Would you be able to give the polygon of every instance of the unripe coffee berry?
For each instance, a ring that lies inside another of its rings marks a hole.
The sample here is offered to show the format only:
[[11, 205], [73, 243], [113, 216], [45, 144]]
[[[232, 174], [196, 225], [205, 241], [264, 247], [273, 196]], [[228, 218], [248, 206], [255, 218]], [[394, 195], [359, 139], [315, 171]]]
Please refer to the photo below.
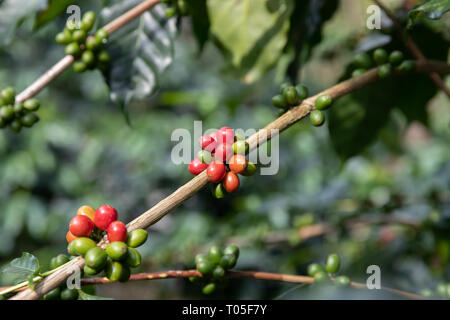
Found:
[[100, 274], [101, 269], [96, 269], [92, 268], [87, 265], [85, 265], [83, 269], [84, 273], [87, 275], [92, 275], [90, 276], [97, 275], [99, 272]]
[[203, 261], [200, 261], [197, 265], [197, 270], [204, 275], [206, 274], [210, 274], [213, 270], [214, 269], [214, 265], [211, 261], [207, 260]]
[[311, 123], [315, 126], [320, 126], [324, 124], [325, 119], [322, 111], [318, 110], [312, 110], [310, 114], [310, 119]]
[[355, 70], [352, 73], [352, 77], [356, 77], [361, 75], [367, 72], [367, 70], [363, 68], [359, 68]]
[[236, 264], [237, 260], [237, 258], [235, 255], [231, 254], [224, 254], [221, 259], [219, 265], [225, 269], [229, 269], [233, 268]]
[[307, 98], [309, 94], [309, 91], [307, 87], [303, 85], [296, 85], [295, 88], [297, 92], [298, 96], [298, 99], [301, 101]]
[[374, 51], [373, 56], [374, 61], [379, 65], [386, 63], [388, 59], [388, 55], [385, 49], [379, 48]]
[[397, 68], [397, 70], [403, 73], [405, 73], [413, 71], [415, 67], [415, 65], [414, 61], [408, 60], [404, 60]]
[[105, 251], [99, 247], [94, 247], [87, 251], [84, 257], [87, 266], [91, 267], [89, 268], [97, 269], [97, 270], [102, 268], [106, 265], [107, 259], [107, 255]]
[[70, 242], [69, 247], [71, 247], [71, 252], [69, 252], [69, 254], [74, 255], [80, 255], [84, 256], [90, 249], [96, 247], [96, 243], [91, 239], [86, 237], [80, 237]]
[[241, 175], [246, 176], [250, 176], [254, 175], [257, 169], [255, 164], [249, 161], [247, 163], [247, 167], [245, 171], [241, 173]]
[[220, 199], [224, 198], [226, 195], [226, 191], [223, 186], [222, 183], [217, 183], [219, 184], [212, 184], [211, 189], [212, 187], [212, 193], [215, 198]]
[[56, 287], [56, 288], [50, 291], [43, 296], [43, 299], [46, 300], [59, 300], [61, 295], [61, 291], [60, 287]]
[[224, 277], [226, 272], [225, 269], [220, 266], [216, 266], [213, 271], [212, 274], [214, 278], [219, 279], [223, 278]]
[[0, 92], [1, 100], [2, 100], [4, 104], [11, 105], [15, 103], [15, 90], [11, 87], [9, 87], [4, 89]]
[[75, 215], [77, 216], [73, 217], [69, 225], [69, 230], [74, 236], [79, 237], [89, 237], [94, 229], [94, 225], [93, 221], [89, 218], [85, 216], [81, 215]]
[[288, 82], [284, 82], [286, 83], [282, 83], [280, 86], [280, 94], [284, 95], [283, 94], [286, 88], [293, 86], [292, 85], [292, 84]]
[[238, 154], [243, 155], [247, 154], [249, 149], [249, 144], [244, 140], [237, 140], [239, 141], [234, 142], [232, 146], [232, 147], [234, 154]]
[[203, 294], [208, 295], [212, 293], [215, 289], [216, 288], [216, 284], [214, 283], [210, 283], [206, 285], [205, 285], [202, 289]]
[[142, 260], [140, 253], [135, 249], [130, 247], [128, 249], [128, 253], [127, 257], [125, 261], [125, 264], [131, 268], [135, 268], [139, 266], [141, 264], [141, 260]]
[[384, 78], [386, 78], [390, 76], [392, 72], [392, 68], [390, 64], [382, 64], [378, 69], [378, 76], [383, 79]]
[[80, 54], [81, 50], [79, 44], [76, 42], [72, 42], [66, 46], [65, 52], [67, 55], [78, 56]]
[[116, 209], [109, 205], [101, 205], [96, 211], [94, 216], [94, 220], [95, 226], [101, 230], [106, 230], [108, 227], [112, 222], [117, 220], [117, 214], [118, 216]]
[[202, 254], [197, 254], [195, 257], [195, 263], [198, 264], [201, 262], [206, 261], [208, 261], [208, 257], [206, 255]]
[[94, 64], [95, 62], [95, 56], [93, 52], [89, 50], [85, 50], [82, 54], [81, 59], [87, 66], [90, 66]]
[[108, 261], [107, 263], [105, 272], [108, 279], [113, 282], [125, 282], [129, 279], [130, 275], [130, 268], [121, 263], [116, 261]]
[[148, 233], [146, 230], [142, 229], [135, 229], [128, 233], [127, 240], [127, 245], [132, 248], [136, 248], [140, 246], [145, 243], [148, 237]]
[[108, 32], [104, 29], [99, 29], [95, 34], [95, 38], [102, 43], [104, 43], [108, 38]]
[[94, 37], [90, 36], [91, 37], [88, 37], [85, 44], [87, 49], [89, 50], [93, 50], [94, 51], [100, 48], [102, 44], [101, 43], [101, 42]]
[[8, 106], [4, 106], [0, 108], [0, 118], [5, 119], [3, 120], [7, 121], [11, 120], [14, 116], [14, 110]]
[[292, 85], [284, 90], [283, 94], [288, 104], [293, 105], [297, 104], [299, 101], [297, 90]]
[[337, 286], [342, 287], [346, 287], [350, 286], [350, 279], [346, 276], [339, 276], [334, 279], [334, 284]]
[[26, 110], [31, 111], [37, 111], [39, 109], [40, 105], [40, 104], [38, 100], [34, 98], [29, 98], [31, 99], [27, 99], [23, 104], [23, 106]]
[[319, 110], [324, 110], [330, 107], [333, 101], [332, 97], [330, 95], [326, 94], [318, 97], [315, 101], [315, 108]]
[[93, 207], [85, 205], [83, 206], [81, 206], [77, 211], [77, 215], [82, 215], [87, 217], [93, 221], [94, 221], [95, 211], [96, 211]]
[[197, 158], [203, 163], [208, 164], [212, 162], [213, 161], [213, 157], [209, 151], [205, 150], [200, 150], [197, 154]]
[[367, 69], [371, 67], [372, 63], [370, 56], [366, 53], [362, 52], [355, 55], [353, 61], [354, 65], [359, 68], [363, 68]]
[[115, 261], [119, 261], [123, 260], [127, 257], [128, 251], [128, 246], [123, 242], [117, 242], [117, 241], [109, 244], [106, 248], [106, 253], [111, 259]]
[[211, 163], [210, 163], [207, 168], [207, 173], [208, 179], [210, 182], [217, 183], [221, 181], [222, 181], [225, 176], [226, 172], [226, 167], [224, 163], [219, 161], [215, 161]]
[[213, 137], [209, 136], [201, 136], [199, 140], [199, 144], [201, 148], [201, 149], [206, 150], [210, 152], [214, 152], [215, 148], [217, 144]]
[[280, 94], [281, 95], [277, 95], [272, 98], [272, 102], [275, 107], [282, 109], [284, 109], [288, 107], [288, 103], [284, 95]]
[[227, 246], [226, 246], [224, 250], [224, 254], [233, 255], [237, 258], [239, 257], [240, 251], [238, 247], [236, 245], [232, 244]]
[[219, 263], [222, 256], [222, 252], [219, 247], [215, 246], [211, 246], [208, 252], [208, 256], [210, 261], [215, 264]]
[[239, 174], [245, 171], [247, 167], [248, 162], [244, 155], [239, 154], [235, 154], [235, 155], [231, 157], [228, 165], [229, 165], [230, 170], [236, 174]]
[[189, 170], [193, 175], [197, 175], [199, 174], [206, 169], [207, 169], [208, 165], [208, 164], [202, 162], [197, 158], [196, 158], [192, 160], [189, 165]]
[[73, 42], [74, 41], [75, 41], [79, 43], [83, 43], [86, 39], [86, 32], [83, 30], [75, 30], [72, 35]]
[[60, 296], [61, 300], [76, 300], [78, 297], [78, 292], [76, 289], [72, 289], [66, 288], [62, 290]]
[[27, 113], [20, 118], [21, 124], [25, 127], [29, 128], [33, 126], [39, 119], [37, 115], [33, 113]]
[[396, 50], [391, 53], [389, 57], [389, 61], [393, 66], [397, 66], [401, 64], [404, 58], [404, 56], [402, 52], [398, 50]]
[[239, 187], [240, 183], [239, 177], [233, 172], [229, 171], [231, 172], [227, 172], [222, 182], [223, 185], [226, 191], [229, 193], [235, 192]]
[[312, 277], [314, 277], [316, 273], [320, 272], [324, 272], [324, 268], [320, 265], [316, 263], [312, 263], [314, 264], [310, 264], [307, 269], [307, 274]]
[[107, 234], [108, 240], [111, 243], [116, 241], [125, 242], [127, 241], [127, 229], [124, 223], [120, 221], [114, 221], [108, 226], [107, 230]]
[[111, 59], [111, 58], [107, 50], [102, 50], [98, 53], [97, 58], [97, 60], [101, 63], [109, 63]]
[[325, 268], [328, 273], [336, 273], [339, 271], [340, 265], [340, 259], [338, 255], [336, 254], [330, 254], [327, 259]]
[[314, 276], [314, 283], [318, 283], [316, 284], [328, 282], [330, 280], [328, 276], [325, 272], [321, 271], [318, 271]]
[[73, 70], [78, 73], [84, 72], [87, 68], [87, 65], [82, 61], [75, 61], [73, 64]]

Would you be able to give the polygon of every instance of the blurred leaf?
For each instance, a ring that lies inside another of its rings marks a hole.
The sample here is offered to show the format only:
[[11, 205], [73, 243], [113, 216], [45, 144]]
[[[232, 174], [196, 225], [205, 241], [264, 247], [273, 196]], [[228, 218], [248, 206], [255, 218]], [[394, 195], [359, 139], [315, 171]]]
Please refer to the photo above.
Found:
[[[111, 56], [111, 68], [104, 73], [105, 79], [111, 91], [110, 95], [112, 100], [120, 105], [125, 112], [129, 103], [133, 100], [139, 100], [150, 96], [158, 87], [160, 74], [172, 63], [174, 54], [173, 41], [176, 32], [175, 19], [167, 20], [162, 6], [158, 5], [146, 12], [136, 19], [132, 21], [111, 36], [107, 48]], [[107, 0], [107, 6], [101, 12], [101, 25], [105, 24], [137, 5], [141, 1], [135, 0], [120, 1], [116, 0]]]
[[231, 65], [243, 76], [246, 83], [253, 82], [263, 75], [267, 70], [277, 62], [286, 43], [289, 24], [288, 18], [293, 8], [292, 0], [281, 0], [255, 1], [248, 0], [236, 1], [208, 0], [208, 11], [211, 23], [211, 32], [215, 37], [219, 45], [224, 52], [226, 58], [229, 58]]
[[206, 0], [191, 0], [187, 2], [190, 8], [191, 21], [194, 34], [198, 43], [200, 50], [202, 50], [209, 37], [210, 22], [207, 10]]
[[409, 11], [408, 16], [408, 26], [410, 26], [419, 18], [423, 16], [433, 20], [440, 19], [446, 12], [450, 11], [450, 0], [430, 0], [426, 1]]
[[9, 264], [2, 268], [1, 272], [6, 274], [16, 283], [22, 282], [28, 280], [30, 276], [36, 275], [39, 271], [40, 268], [38, 259], [31, 254], [27, 252], [23, 252], [21, 257], [13, 259]]
[[325, 22], [331, 18], [338, 7], [339, 0], [309, 0], [305, 1], [295, 1], [295, 6], [290, 19], [290, 27], [288, 37], [288, 42], [285, 51], [293, 49], [295, 53], [292, 61], [288, 67], [287, 73], [291, 81], [295, 82], [299, 69], [310, 57], [313, 47], [321, 41], [321, 31]]
[[36, 30], [40, 28], [44, 25], [51, 21], [62, 13], [66, 11], [66, 8], [70, 5], [76, 1], [74, 0], [49, 0], [49, 2], [47, 8], [37, 14], [35, 19], [34, 28]]
[[78, 298], [80, 300], [114, 300], [113, 298], [101, 297], [93, 295], [91, 295], [87, 293], [82, 290], [78, 290], [79, 295]]
[[7, 45], [12, 39], [14, 33], [16, 29], [27, 17], [32, 16], [36, 13], [40, 11], [45, 9], [47, 5], [47, 0], [4, 0], [0, 5], [0, 45]]

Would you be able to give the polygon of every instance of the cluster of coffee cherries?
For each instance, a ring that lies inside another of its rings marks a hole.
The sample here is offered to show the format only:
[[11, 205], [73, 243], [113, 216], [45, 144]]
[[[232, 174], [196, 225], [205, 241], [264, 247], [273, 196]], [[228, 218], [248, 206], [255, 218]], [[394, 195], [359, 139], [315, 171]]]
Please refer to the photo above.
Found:
[[192, 174], [197, 175], [206, 170], [209, 181], [213, 183], [212, 188], [213, 195], [217, 198], [223, 198], [228, 193], [236, 192], [240, 185], [240, 181], [238, 174], [245, 176], [251, 176], [256, 172], [256, 168], [255, 164], [247, 160], [246, 156], [249, 151], [249, 146], [242, 136], [235, 134], [234, 130], [229, 127], [223, 127], [209, 135], [200, 136], [199, 142], [201, 149], [193, 160], [189, 163], [189, 170]]
[[200, 283], [202, 286], [202, 292], [207, 295], [211, 294], [215, 290], [217, 285], [223, 284], [223, 283], [227, 270], [231, 269], [236, 265], [239, 254], [239, 248], [235, 245], [228, 245], [223, 250], [217, 246], [210, 247], [207, 255], [203, 254], [199, 254], [195, 256], [196, 269], [205, 277], [190, 277], [189, 280], [195, 283]]
[[[107, 205], [102, 205], [96, 210], [89, 206], [83, 206], [78, 209], [76, 216], [72, 218], [66, 238], [69, 244], [68, 249], [69, 254], [73, 256], [83, 256], [85, 260], [84, 274], [89, 275], [96, 275], [105, 270], [107, 278], [111, 281], [117, 281], [124, 282], [128, 280], [130, 276], [130, 268], [138, 267], [141, 263], [141, 256], [135, 248], [141, 246], [147, 239], [148, 235], [146, 230], [138, 229], [128, 232], [125, 224], [117, 220], [118, 214], [114, 207]], [[103, 237], [105, 233], [109, 242], [105, 250], [96, 244]]]
[[276, 95], [272, 97], [272, 102], [275, 107], [285, 110], [291, 107], [298, 105], [302, 101], [308, 97], [309, 91], [307, 87], [303, 85], [299, 84], [295, 86], [290, 83], [283, 83], [280, 87], [280, 94]]
[[[62, 284], [64, 285], [59, 286], [45, 294], [42, 298], [44, 300], [76, 300], [78, 297], [78, 291], [75, 289], [71, 289], [67, 288], [66, 284]], [[50, 269], [55, 269], [61, 266], [70, 261], [70, 258], [66, 255], [60, 254], [50, 259]]]
[[93, 69], [97, 68], [103, 71], [107, 68], [110, 61], [110, 57], [107, 51], [103, 47], [108, 38], [108, 33], [106, 30], [102, 29], [97, 30], [95, 34], [88, 35], [88, 32], [94, 27], [96, 17], [94, 12], [90, 11], [84, 14], [78, 27], [73, 21], [68, 21], [65, 28], [62, 32], [58, 33], [55, 39], [58, 44], [65, 45], [65, 53], [68, 55], [72, 55], [76, 60], [73, 65], [73, 69], [77, 72], [83, 72], [88, 69]]
[[397, 50], [388, 53], [384, 48], [378, 48], [372, 52], [372, 58], [367, 52], [361, 52], [355, 55], [353, 60], [353, 64], [356, 68], [352, 74], [353, 77], [358, 76], [363, 74], [370, 68], [374, 65], [378, 65], [378, 76], [381, 78], [385, 78], [389, 77], [392, 73], [393, 68], [398, 71], [402, 73], [409, 72], [413, 70], [415, 66], [413, 60], [404, 60], [404, 55], [401, 51]]
[[308, 275], [314, 278], [314, 284], [334, 284], [340, 287], [346, 287], [350, 286], [351, 282], [348, 276], [342, 275], [334, 277], [335, 274], [339, 272], [340, 266], [340, 259], [337, 254], [333, 253], [328, 256], [326, 262], [325, 267], [317, 263], [310, 264], [307, 269]]
[[430, 298], [450, 299], [450, 283], [449, 283], [441, 282], [443, 283], [439, 283], [436, 287], [435, 290], [427, 289], [422, 290], [421, 294], [423, 297]]
[[174, 17], [175, 15], [186, 16], [188, 13], [188, 9], [187, 0], [161, 0], [162, 3], [166, 3], [168, 5], [165, 9], [165, 13], [168, 18]]
[[11, 86], [0, 91], [0, 129], [10, 126], [8, 127], [15, 132], [20, 132], [23, 127], [29, 128], [39, 121], [39, 117], [34, 113], [40, 108], [40, 104], [38, 100], [34, 98], [30, 98], [22, 103], [15, 101], [16, 92]]

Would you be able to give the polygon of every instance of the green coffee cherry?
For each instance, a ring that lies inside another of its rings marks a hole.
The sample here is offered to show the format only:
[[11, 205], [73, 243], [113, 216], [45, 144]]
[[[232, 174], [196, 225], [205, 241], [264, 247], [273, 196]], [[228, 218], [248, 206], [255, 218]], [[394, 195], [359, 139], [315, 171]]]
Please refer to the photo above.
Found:
[[296, 92], [297, 90], [298, 99], [301, 101], [307, 98], [309, 94], [309, 91], [307, 87], [303, 85], [297, 85], [296, 87], [295, 85]]
[[225, 197], [227, 193], [226, 192], [225, 188], [224, 188], [222, 183], [217, 183], [219, 184], [213, 184], [211, 185], [212, 195], [217, 199], [221, 199]]
[[232, 147], [234, 154], [238, 154], [243, 155], [247, 154], [249, 149], [249, 144], [244, 140], [237, 140], [239, 141], [234, 142], [232, 146]]
[[0, 118], [5, 119], [3, 120], [7, 121], [11, 120], [14, 116], [14, 110], [8, 106], [4, 106], [0, 108]]
[[208, 257], [206, 255], [202, 254], [197, 254], [195, 257], [195, 263], [198, 264], [201, 262], [208, 261], [209, 261]]
[[385, 49], [379, 48], [375, 50], [373, 54], [373, 58], [376, 63], [376, 64], [381, 65], [387, 62], [388, 58], [388, 54]]
[[55, 38], [55, 40], [58, 44], [65, 45], [66, 45], [73, 41], [70, 32], [66, 32], [65, 31], [58, 33]]
[[13, 88], [9, 87], [4, 89], [0, 92], [0, 94], [1, 98], [4, 104], [11, 105], [15, 103], [15, 91]]
[[213, 271], [212, 274], [214, 278], [219, 279], [224, 278], [226, 272], [224, 268], [220, 266], [216, 266]]
[[254, 175], [257, 169], [255, 164], [249, 161], [248, 161], [246, 170], [242, 173], [241, 174], [241, 175], [246, 176], [250, 176]]
[[366, 53], [362, 52], [355, 55], [353, 61], [354, 65], [359, 68], [363, 68], [367, 69], [371, 67], [372, 63], [370, 56]]
[[237, 261], [237, 257], [233, 254], [224, 254], [221, 258], [219, 265], [226, 270], [231, 269], [235, 266]]
[[74, 255], [81, 255], [83, 256], [91, 249], [95, 247], [96, 247], [96, 243], [91, 239], [86, 237], [80, 237], [70, 242], [69, 247], [72, 245], [73, 251], [76, 254], [72, 254], [72, 252], [69, 252], [69, 254]]
[[81, 29], [87, 32], [91, 30], [95, 22], [96, 16], [95, 18], [95, 13], [91, 11], [84, 13], [81, 23]]
[[128, 255], [125, 261], [125, 264], [130, 267], [133, 268], [138, 267], [141, 263], [142, 259], [140, 254], [136, 249], [129, 247], [128, 250]]
[[72, 35], [72, 39], [80, 44], [85, 42], [87, 35], [85, 31], [83, 30], [75, 30]]
[[59, 287], [55, 287], [57, 288], [53, 289], [44, 295], [43, 298], [45, 300], [59, 300], [60, 298], [61, 293], [61, 289]]
[[219, 263], [222, 256], [222, 252], [218, 246], [211, 246], [208, 252], [208, 256], [210, 261], [216, 264]]
[[145, 243], [148, 237], [148, 234], [146, 230], [142, 229], [136, 229], [128, 233], [127, 240], [127, 245], [132, 248], [136, 248], [140, 246]]
[[287, 88], [292, 86], [292, 84], [288, 82], [284, 82], [286, 83], [281, 84], [280, 89], [280, 94], [283, 95], [285, 90], [286, 88], [287, 90]]
[[20, 118], [20, 121], [23, 126], [28, 128], [32, 127], [35, 123], [39, 121], [39, 117], [36, 114], [32, 113], [27, 113]]
[[104, 29], [99, 29], [95, 34], [95, 38], [101, 43], [105, 43], [107, 40], [109, 35], [107, 31]]
[[38, 100], [34, 98], [31, 98], [27, 100], [23, 103], [23, 106], [26, 110], [31, 111], [37, 111], [39, 109], [40, 105], [39, 101]]
[[168, 7], [164, 9], [165, 15], [169, 18], [171, 18], [175, 16], [176, 12], [177, 12], [175, 7]]
[[356, 77], [361, 75], [367, 72], [367, 70], [363, 68], [357, 68], [359, 69], [355, 69], [352, 73], [352, 77]]
[[225, 254], [234, 255], [237, 259], [239, 256], [240, 252], [239, 248], [235, 245], [231, 244], [231, 245], [226, 246], [223, 252]]
[[87, 68], [87, 65], [82, 61], [75, 61], [73, 64], [73, 70], [78, 73], [84, 72]]
[[283, 93], [283, 95], [285, 98], [288, 104], [293, 105], [294, 105], [298, 104], [299, 100], [298, 94], [296, 89], [294, 89], [296, 88], [292, 86], [287, 88], [286, 88]]
[[383, 79], [388, 77], [390, 76], [392, 72], [392, 68], [390, 64], [382, 64], [378, 69], [378, 76]]
[[313, 125], [318, 127], [323, 125], [325, 121], [325, 118], [323, 112], [319, 110], [312, 110], [310, 114], [310, 120]]
[[13, 109], [15, 114], [17, 115], [21, 115], [25, 110], [23, 103], [15, 103]]
[[288, 107], [288, 103], [284, 95], [277, 95], [273, 97], [272, 100], [273, 105], [278, 108], [285, 109]]
[[404, 60], [397, 68], [397, 70], [402, 73], [407, 73], [412, 71], [415, 69], [415, 65], [414, 61], [410, 60]]
[[76, 42], [72, 42], [68, 44], [65, 49], [65, 53], [68, 55], [77, 56], [80, 54], [81, 50], [79, 44]]
[[307, 269], [307, 273], [310, 277], [314, 277], [316, 273], [320, 272], [324, 272], [324, 270], [322, 266], [316, 263], [312, 263], [314, 264], [310, 264]]
[[389, 62], [394, 66], [399, 66], [402, 62], [404, 58], [404, 56], [402, 52], [398, 50], [396, 50], [391, 53], [389, 57]]
[[74, 241], [71, 241], [68, 245], [67, 250], [69, 254], [69, 255], [73, 256], [77, 256], [78, 255], [75, 250]]
[[109, 63], [111, 59], [109, 54], [107, 50], [102, 50], [98, 53], [97, 57], [98, 61], [102, 63]]
[[81, 61], [87, 65], [85, 66], [90, 66], [94, 64], [95, 62], [95, 56], [93, 52], [89, 50], [85, 50], [82, 54], [81, 57]]
[[212, 272], [214, 268], [214, 264], [210, 261], [206, 260], [205, 261], [201, 261], [198, 263], [197, 263], [196, 267], [199, 272], [203, 274], [208, 274]]
[[63, 300], [76, 300], [78, 297], [78, 292], [76, 289], [72, 289], [66, 288], [62, 290], [60, 296], [62, 301]]
[[69, 261], [70, 261], [69, 257], [63, 254], [60, 254], [55, 257], [51, 259], [50, 263], [50, 267], [52, 270], [57, 268], [63, 265]]
[[346, 276], [339, 276], [334, 279], [334, 284], [337, 286], [342, 287], [346, 287], [350, 286], [350, 279]]
[[328, 276], [325, 272], [321, 271], [318, 271], [314, 276], [314, 283], [318, 283], [317, 284], [321, 283], [325, 283], [329, 281], [330, 280]]
[[209, 283], [205, 285], [202, 289], [203, 294], [208, 295], [212, 293], [215, 289], [216, 288], [216, 284], [214, 283]]
[[208, 164], [212, 162], [213, 160], [213, 158], [210, 152], [206, 150], [200, 150], [197, 154], [198, 159], [202, 162]]
[[21, 123], [19, 119], [15, 119], [13, 120], [9, 123], [9, 125], [11, 130], [15, 132], [20, 132], [22, 127]]
[[110, 243], [106, 248], [106, 253], [112, 260], [116, 261], [120, 261], [126, 259], [128, 251], [128, 247], [126, 243], [118, 241], [117, 241]]
[[107, 255], [105, 251], [99, 247], [94, 247], [87, 251], [84, 258], [85, 258], [86, 264], [88, 266], [91, 268], [96, 269], [100, 269], [104, 267], [106, 263], [107, 259]]
[[129, 278], [131, 273], [129, 267], [126, 266], [119, 262], [115, 261], [109, 261], [108, 259], [105, 272], [108, 279], [113, 282], [119, 281], [120, 282], [126, 282]]
[[327, 259], [325, 268], [328, 273], [336, 273], [339, 271], [340, 265], [340, 259], [338, 255], [336, 254], [330, 254]]
[[333, 101], [332, 97], [330, 95], [326, 94], [318, 97], [315, 101], [315, 108], [319, 110], [324, 110], [330, 107]]
[[92, 275], [90, 276], [97, 275], [101, 271], [100, 269], [96, 269], [89, 267], [90, 266], [85, 265], [83, 270], [86, 275]]
[[87, 49], [89, 50], [93, 50], [94, 51], [100, 48], [102, 43], [96, 38], [94, 37], [88, 37], [85, 44]]

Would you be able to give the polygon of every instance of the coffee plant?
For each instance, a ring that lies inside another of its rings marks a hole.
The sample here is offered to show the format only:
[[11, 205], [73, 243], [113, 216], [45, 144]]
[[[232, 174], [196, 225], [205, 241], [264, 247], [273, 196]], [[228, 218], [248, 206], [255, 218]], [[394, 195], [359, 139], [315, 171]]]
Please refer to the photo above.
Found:
[[[450, 242], [449, 235], [450, 163], [449, 143], [450, 103], [448, 51], [450, 40], [448, 25], [449, 0], [400, 0], [401, 5], [377, 0], [372, 1], [385, 15], [377, 28], [368, 28], [371, 19], [365, 2], [268, 0], [162, 0], [54, 1], [40, 0], [31, 2], [0, 0], [0, 129], [0, 150], [0, 299], [81, 300], [149, 298], [316, 299], [450, 299]], [[179, 131], [186, 146], [178, 155], [174, 146]], [[69, 5], [75, 5], [81, 12], [68, 17]], [[158, 280], [178, 279], [175, 287]], [[120, 283], [120, 293], [110, 288], [109, 283]], [[151, 281], [145, 291], [136, 282]], [[213, 197], [203, 190], [209, 184]], [[196, 120], [203, 120], [199, 133]], [[146, 240], [151, 226], [151, 244]]]

